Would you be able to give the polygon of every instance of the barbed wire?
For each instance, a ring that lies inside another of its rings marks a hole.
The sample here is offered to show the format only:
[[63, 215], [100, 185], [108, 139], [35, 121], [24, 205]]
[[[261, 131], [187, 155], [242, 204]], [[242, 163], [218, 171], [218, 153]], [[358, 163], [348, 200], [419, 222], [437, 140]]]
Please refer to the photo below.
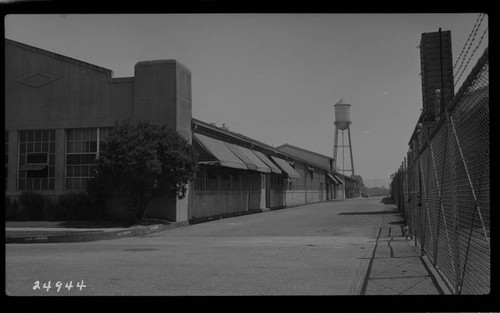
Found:
[[[475, 30], [479, 20], [483, 15], [483, 13], [480, 13], [477, 18], [474, 25], [472, 30], [467, 39], [467, 40], [462, 48], [462, 50], [453, 67], [454, 70], [456, 67], [464, 52], [469, 41]], [[465, 56], [464, 57], [465, 59]]]
[[467, 61], [465, 66], [459, 75], [456, 79], [454, 86], [456, 86], [461, 77], [467, 68], [467, 67], [475, 53], [481, 44], [483, 39], [485, 35], [488, 30], [488, 28], [486, 28], [483, 32], [480, 39], [478, 43], [472, 52]]
[[[457, 72], [458, 74], [462, 68], [462, 73], [467, 67], [468, 66], [463, 67], [465, 60], [476, 37], [478, 31], [481, 25], [484, 18], [485, 14], [481, 13], [480, 16], [481, 17], [478, 23], [475, 24], [472, 31], [471, 32], [472, 36], [472, 40], [468, 41], [468, 44], [467, 49], [460, 65], [456, 72], [455, 71], [454, 76], [457, 76]], [[458, 59], [457, 62], [459, 61]]]

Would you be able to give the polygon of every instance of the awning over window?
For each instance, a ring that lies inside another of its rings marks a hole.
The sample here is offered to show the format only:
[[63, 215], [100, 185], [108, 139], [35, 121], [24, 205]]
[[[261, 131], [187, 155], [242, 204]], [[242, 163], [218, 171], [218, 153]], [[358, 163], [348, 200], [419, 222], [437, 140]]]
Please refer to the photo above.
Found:
[[202, 151], [199, 156], [199, 163], [212, 164], [218, 164], [222, 166], [240, 169], [248, 169], [246, 164], [226, 146], [224, 142], [199, 134], [193, 134], [193, 137], [196, 141], [205, 151]]
[[281, 174], [282, 173], [280, 169], [268, 158], [262, 153], [260, 151], [256, 151], [252, 150], [252, 152], [256, 154], [271, 170], [272, 174], [273, 173]]
[[20, 170], [41, 170], [47, 167], [49, 165], [45, 164], [28, 164], [24, 166], [20, 166]]
[[326, 173], [328, 178], [335, 184], [340, 185], [338, 184], [343, 184], [342, 180], [335, 175], [334, 174]]
[[270, 173], [271, 169], [254, 153], [255, 151], [249, 149], [244, 147], [237, 147], [254, 163], [257, 167], [257, 171], [264, 173]]
[[271, 157], [277, 164], [281, 169], [287, 173], [289, 177], [293, 178], [297, 178], [299, 179], [301, 178], [300, 174], [295, 171], [296, 170], [292, 168], [288, 162], [282, 159], [275, 157], [271, 156]]
[[257, 165], [244, 153], [243, 152], [240, 147], [230, 143], [224, 142], [224, 143], [240, 160], [244, 162], [249, 170], [257, 170]]

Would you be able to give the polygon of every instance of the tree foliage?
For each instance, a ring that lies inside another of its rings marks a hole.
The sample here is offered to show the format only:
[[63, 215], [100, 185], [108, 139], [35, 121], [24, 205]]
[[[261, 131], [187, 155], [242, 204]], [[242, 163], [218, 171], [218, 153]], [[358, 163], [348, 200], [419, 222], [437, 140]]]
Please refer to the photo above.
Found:
[[97, 172], [95, 185], [102, 186], [108, 191], [116, 192], [124, 196], [124, 201], [129, 211], [132, 220], [141, 218], [150, 200], [158, 194], [166, 194], [180, 199], [184, 198], [187, 190], [185, 185], [196, 176], [196, 152], [190, 143], [174, 130], [164, 125], [158, 125], [145, 121], [126, 121], [115, 126], [104, 144], [97, 161]]

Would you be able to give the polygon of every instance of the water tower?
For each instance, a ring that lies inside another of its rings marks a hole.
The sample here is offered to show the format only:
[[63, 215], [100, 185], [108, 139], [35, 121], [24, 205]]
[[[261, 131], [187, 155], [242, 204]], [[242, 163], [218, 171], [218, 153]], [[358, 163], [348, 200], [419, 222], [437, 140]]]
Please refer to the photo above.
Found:
[[[340, 171], [345, 175], [345, 171], [351, 172], [350, 176], [354, 175], [353, 157], [351, 140], [350, 131], [350, 126], [351, 122], [350, 117], [350, 104], [346, 103], [342, 98], [334, 105], [335, 111], [335, 128], [334, 151], [334, 168], [337, 172]], [[350, 167], [346, 169], [345, 166], [344, 155], [345, 157], [345, 148], [348, 148], [350, 152]], [[339, 148], [341, 148], [342, 158], [342, 162], [340, 165], [337, 158]], [[347, 130], [348, 136], [348, 143], [345, 142], [344, 133], [345, 130]], [[338, 143], [339, 131], [341, 132], [342, 143], [340, 146]]]

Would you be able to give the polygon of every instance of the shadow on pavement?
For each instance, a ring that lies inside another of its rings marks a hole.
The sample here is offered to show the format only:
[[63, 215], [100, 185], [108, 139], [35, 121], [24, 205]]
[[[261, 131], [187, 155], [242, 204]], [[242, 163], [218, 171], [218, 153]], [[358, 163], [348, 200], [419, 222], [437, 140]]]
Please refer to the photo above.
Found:
[[373, 211], [355, 212], [343, 212], [337, 214], [339, 215], [365, 215], [384, 214], [396, 214], [400, 212], [397, 210], [392, 210], [390, 211]]
[[395, 201], [390, 197], [384, 197], [383, 199], [382, 197], [381, 203], [388, 204], [395, 204]]
[[393, 225], [404, 225], [405, 223], [405, 221], [403, 220], [399, 220], [397, 221], [393, 221], [388, 223], [388, 224]]

